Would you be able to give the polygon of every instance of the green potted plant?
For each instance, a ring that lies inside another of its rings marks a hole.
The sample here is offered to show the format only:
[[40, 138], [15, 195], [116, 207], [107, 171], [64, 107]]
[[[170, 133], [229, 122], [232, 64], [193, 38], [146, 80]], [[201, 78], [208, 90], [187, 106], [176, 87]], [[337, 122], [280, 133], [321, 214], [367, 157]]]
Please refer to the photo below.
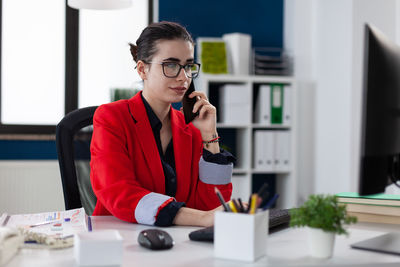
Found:
[[332, 195], [310, 195], [308, 200], [303, 205], [296, 209], [292, 209], [290, 212], [291, 217], [290, 226], [293, 227], [308, 227], [309, 231], [309, 242], [311, 255], [320, 258], [328, 258], [332, 256], [333, 248], [334, 246], [335, 234], [349, 234], [344, 227], [344, 225], [358, 222], [356, 217], [347, 215], [346, 210], [346, 206], [343, 204], [339, 204], [336, 196]]

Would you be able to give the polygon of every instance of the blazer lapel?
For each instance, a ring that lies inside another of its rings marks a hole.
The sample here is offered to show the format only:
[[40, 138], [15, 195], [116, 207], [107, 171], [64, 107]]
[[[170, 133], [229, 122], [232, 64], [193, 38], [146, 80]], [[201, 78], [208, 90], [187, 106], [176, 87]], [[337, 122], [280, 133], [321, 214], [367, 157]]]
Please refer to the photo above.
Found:
[[187, 126], [182, 119], [179, 119], [178, 115], [178, 111], [171, 108], [171, 126], [172, 130], [174, 151], [176, 172], [177, 178], [177, 188], [176, 199], [179, 201], [186, 200], [190, 191], [190, 187], [192, 164], [199, 164], [197, 163], [192, 163], [192, 137]]
[[154, 183], [154, 191], [160, 193], [165, 193], [165, 179], [160, 157], [153, 133], [151, 127], [150, 123], [148, 119], [147, 113], [141, 98], [141, 91], [128, 101], [129, 109], [131, 113], [132, 118], [135, 123], [134, 131], [135, 129], [136, 135], [134, 138], [138, 138], [137, 142], [140, 144], [143, 153], [146, 160], [147, 166], [152, 176]]

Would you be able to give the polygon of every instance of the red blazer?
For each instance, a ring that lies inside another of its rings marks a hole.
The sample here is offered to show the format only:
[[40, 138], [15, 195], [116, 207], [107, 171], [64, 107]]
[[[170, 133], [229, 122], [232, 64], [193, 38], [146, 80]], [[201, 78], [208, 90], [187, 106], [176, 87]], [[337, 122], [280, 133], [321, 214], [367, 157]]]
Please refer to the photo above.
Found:
[[[95, 112], [93, 123], [94, 128], [91, 144], [91, 180], [94, 192], [97, 197], [97, 203], [93, 215], [113, 215], [122, 220], [130, 222], [137, 222], [135, 218], [135, 209], [140, 199], [151, 192], [165, 194], [165, 178], [157, 146], [140, 93], [128, 100], [124, 100], [102, 105]], [[187, 207], [203, 210], [215, 209], [220, 203], [214, 192], [215, 185], [203, 183], [199, 178], [199, 162], [203, 149], [200, 131], [191, 124], [185, 125], [183, 114], [171, 107], [170, 112], [177, 180], [176, 201], [185, 202]], [[226, 201], [230, 199], [232, 188], [231, 183], [224, 185], [217, 185]]]

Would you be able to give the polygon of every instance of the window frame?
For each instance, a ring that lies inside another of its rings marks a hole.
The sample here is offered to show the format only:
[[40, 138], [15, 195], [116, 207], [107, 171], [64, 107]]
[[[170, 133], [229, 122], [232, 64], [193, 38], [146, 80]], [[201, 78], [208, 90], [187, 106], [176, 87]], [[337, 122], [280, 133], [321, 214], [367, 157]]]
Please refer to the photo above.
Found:
[[[65, 59], [65, 106], [64, 115], [78, 108], [78, 90], [79, 56], [79, 10], [71, 8], [67, 4], [67, 0], [65, 0], [66, 10], [66, 32]], [[56, 125], [37, 125], [15, 124], [3, 124], [1, 121], [1, 81], [0, 83], [0, 134], [33, 134], [42, 135], [55, 134], [56, 129]], [[0, 82], [1, 80], [1, 74], [2, 66], [1, 62], [2, 58], [2, 11], [3, 1], [0, 0]], [[153, 22], [153, 0], [148, 0], [148, 22], [149, 24]]]

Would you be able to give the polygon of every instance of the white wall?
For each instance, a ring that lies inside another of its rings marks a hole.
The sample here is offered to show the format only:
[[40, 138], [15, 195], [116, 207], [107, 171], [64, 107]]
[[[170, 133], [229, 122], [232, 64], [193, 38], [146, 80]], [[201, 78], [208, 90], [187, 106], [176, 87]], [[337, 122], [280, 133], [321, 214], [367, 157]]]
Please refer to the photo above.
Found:
[[285, 0], [285, 5], [284, 42], [285, 48], [294, 58], [294, 65], [296, 81], [297, 99], [296, 108], [297, 131], [298, 135], [296, 141], [298, 147], [297, 151], [298, 189], [298, 203], [304, 202], [308, 195], [315, 191], [315, 175], [314, 171], [315, 151], [315, 83], [313, 79], [313, 65], [314, 55], [313, 51], [315, 46], [314, 33], [315, 29], [314, 25], [315, 15], [314, 0], [306, 0], [302, 1], [292, 0]]
[[317, 192], [334, 193], [349, 190], [350, 178], [350, 165], [351, 107], [352, 47], [352, 34], [351, 30], [352, 20], [352, 1], [344, 0], [316, 1], [316, 20], [317, 28], [315, 33], [316, 43], [316, 57], [314, 77], [317, 85], [316, 94], [316, 136], [315, 140], [316, 150], [315, 172], [316, 176], [315, 188]]
[[147, 1], [133, 1], [132, 7], [123, 9], [111, 10], [80, 10], [79, 47], [79, 99], [78, 107], [83, 107], [102, 104], [110, 101], [111, 89], [118, 88], [132, 89], [137, 86], [136, 83], [141, 80], [135, 68], [136, 64], [133, 60], [130, 51], [129, 43], [135, 43], [142, 31], [148, 24], [148, 5]]
[[400, 46], [400, 4], [398, 0], [396, 8], [396, 26], [397, 30], [396, 35], [396, 40], [397, 44], [399, 44]]
[[360, 109], [363, 37], [363, 23], [367, 21], [373, 23], [394, 40], [399, 40], [400, 15], [399, 0], [389, 0], [385, 1], [373, 0], [307, 0], [303, 1], [285, 0], [285, 47], [293, 52], [295, 60], [295, 77], [299, 82], [299, 100], [298, 121], [300, 126], [298, 139], [299, 149], [298, 157], [299, 167], [299, 194], [302, 200], [310, 193], [336, 193], [342, 191], [355, 191], [358, 172]]

